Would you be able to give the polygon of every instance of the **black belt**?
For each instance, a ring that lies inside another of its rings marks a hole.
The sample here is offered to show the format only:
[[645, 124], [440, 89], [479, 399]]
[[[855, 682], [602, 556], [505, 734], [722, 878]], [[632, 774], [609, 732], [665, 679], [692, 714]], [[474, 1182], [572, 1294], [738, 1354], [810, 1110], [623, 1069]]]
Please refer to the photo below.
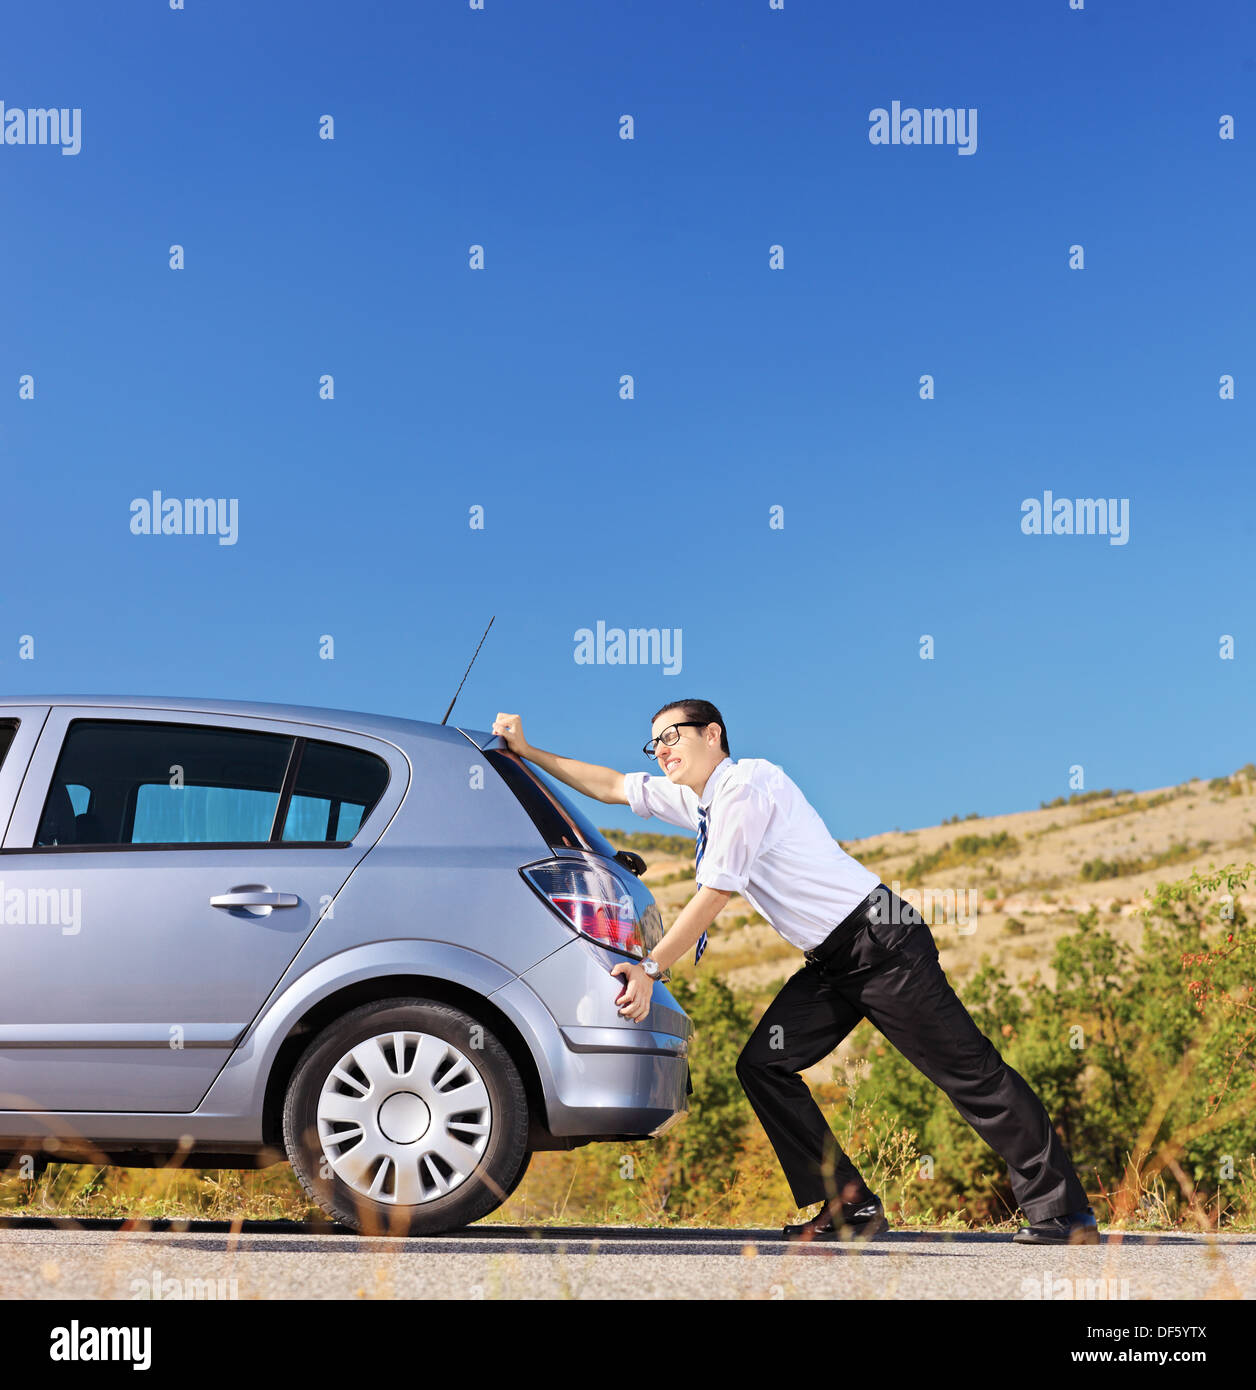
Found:
[[874, 889], [843, 919], [819, 945], [803, 953], [806, 961], [812, 964], [823, 964], [843, 946], [867, 920], [876, 920], [880, 909], [890, 891], [882, 882]]

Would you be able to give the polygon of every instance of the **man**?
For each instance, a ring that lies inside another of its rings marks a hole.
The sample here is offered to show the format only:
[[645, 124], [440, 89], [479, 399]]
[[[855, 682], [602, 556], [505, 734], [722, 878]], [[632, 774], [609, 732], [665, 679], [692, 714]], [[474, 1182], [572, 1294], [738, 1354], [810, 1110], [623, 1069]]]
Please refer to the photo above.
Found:
[[828, 1055], [864, 1016], [915, 1066], [943, 1089], [966, 1121], [1008, 1164], [1012, 1190], [1030, 1223], [1013, 1237], [1022, 1243], [1099, 1243], [1097, 1224], [1072, 1164], [1039, 1098], [979, 1030], [946, 980], [931, 933], [922, 917], [838, 845], [792, 779], [767, 759], [731, 759], [723, 715], [708, 700], [686, 699], [669, 704], [655, 714], [645, 754], [659, 765], [659, 775], [621, 772], [548, 753], [527, 744], [518, 715], [499, 714], [492, 728], [513, 751], [585, 795], [696, 831], [696, 892], [643, 963], [620, 962], [610, 972], [625, 979], [618, 1012], [634, 1022], [647, 1017], [654, 978], [694, 948], [700, 961], [708, 928], [733, 894], [739, 892], [780, 935], [804, 952], [805, 966], [786, 981], [748, 1040], [737, 1062], [737, 1075], [775, 1150], [798, 1208], [825, 1203], [811, 1220], [783, 1227], [789, 1239], [866, 1238], [887, 1229], [885, 1212], [833, 1135], [799, 1073]]

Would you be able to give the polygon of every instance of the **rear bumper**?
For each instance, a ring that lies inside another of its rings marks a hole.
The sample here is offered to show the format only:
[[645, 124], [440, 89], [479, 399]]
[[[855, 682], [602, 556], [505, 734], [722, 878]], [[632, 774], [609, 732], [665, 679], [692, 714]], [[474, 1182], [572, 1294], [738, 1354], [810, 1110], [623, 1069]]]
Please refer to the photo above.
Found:
[[[530, 1049], [541, 1083], [546, 1109], [545, 1126], [554, 1138], [581, 1141], [647, 1137], [661, 1134], [687, 1112], [689, 1088], [688, 1037], [637, 1026], [615, 1026], [607, 1022], [560, 1025], [523, 975], [494, 993], [491, 1000], [510, 1016]], [[604, 992], [608, 982], [604, 966], [600, 969], [599, 992]], [[680, 1026], [692, 1028], [687, 1016], [677, 1010]], [[572, 942], [580, 956], [584, 954], [582, 945]], [[586, 1010], [577, 1010], [574, 1017], [589, 1016]]]
[[662, 1134], [688, 1111], [688, 1063], [686, 1057], [656, 1053], [568, 1053], [578, 1064], [563, 1067], [555, 1099], [548, 1099], [548, 1130], [556, 1137], [588, 1140], [653, 1137]]

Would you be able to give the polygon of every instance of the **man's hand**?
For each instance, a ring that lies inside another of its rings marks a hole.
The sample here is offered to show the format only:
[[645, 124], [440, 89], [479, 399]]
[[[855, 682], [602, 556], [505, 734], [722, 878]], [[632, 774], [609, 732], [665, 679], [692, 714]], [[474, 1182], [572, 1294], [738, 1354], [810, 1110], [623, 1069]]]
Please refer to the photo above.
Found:
[[523, 734], [521, 718], [516, 714], [498, 713], [492, 727], [492, 732], [504, 738], [510, 751], [520, 756], [526, 757], [529, 751], [529, 746]]
[[613, 769], [560, 756], [530, 745], [523, 733], [521, 718], [517, 714], [499, 713], [493, 723], [492, 732], [502, 738], [511, 752], [527, 760], [581, 793], [603, 802], [613, 804], [627, 804], [624, 774]]
[[617, 1000], [619, 1014], [633, 1021], [642, 1021], [649, 1013], [653, 982], [641, 966], [628, 962], [620, 962], [613, 967], [610, 973], [614, 976], [622, 975], [626, 981], [623, 993]]

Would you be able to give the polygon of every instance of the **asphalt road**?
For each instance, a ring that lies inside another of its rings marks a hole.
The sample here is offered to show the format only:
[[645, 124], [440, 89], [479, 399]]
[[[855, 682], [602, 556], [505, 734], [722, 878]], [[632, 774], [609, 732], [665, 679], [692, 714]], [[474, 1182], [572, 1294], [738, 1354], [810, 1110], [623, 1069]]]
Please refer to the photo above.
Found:
[[423, 1299], [1005, 1299], [1256, 1299], [1256, 1235], [1113, 1235], [1098, 1247], [1026, 1247], [1013, 1244], [1008, 1234], [897, 1232], [860, 1244], [787, 1245], [775, 1231], [751, 1230], [480, 1226], [438, 1238], [368, 1238], [289, 1223], [246, 1223], [239, 1232], [220, 1222], [160, 1223], [152, 1230], [123, 1229], [121, 1222], [91, 1221], [72, 1226], [27, 1217], [0, 1227], [0, 1299], [25, 1299], [174, 1297], [260, 1299], [418, 1298]]

